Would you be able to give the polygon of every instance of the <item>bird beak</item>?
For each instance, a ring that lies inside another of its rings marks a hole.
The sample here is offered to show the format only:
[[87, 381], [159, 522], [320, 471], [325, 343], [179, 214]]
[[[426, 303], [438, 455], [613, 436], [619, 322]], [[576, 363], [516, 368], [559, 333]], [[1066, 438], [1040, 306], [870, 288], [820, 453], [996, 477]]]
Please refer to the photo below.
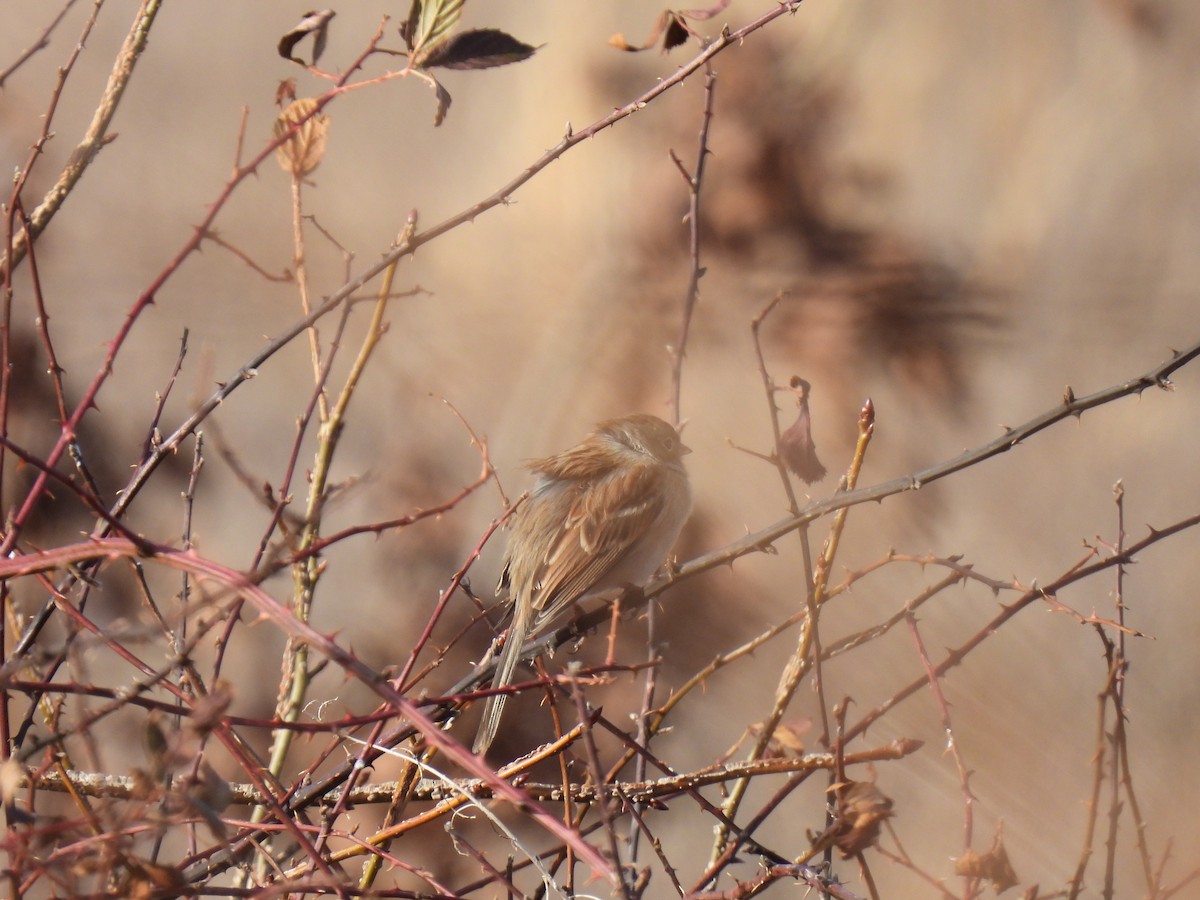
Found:
[[691, 453], [692, 449], [682, 442], [682, 433], [690, 420], [684, 419], [679, 424], [676, 430], [680, 437], [679, 446], [679, 454], [681, 457]]

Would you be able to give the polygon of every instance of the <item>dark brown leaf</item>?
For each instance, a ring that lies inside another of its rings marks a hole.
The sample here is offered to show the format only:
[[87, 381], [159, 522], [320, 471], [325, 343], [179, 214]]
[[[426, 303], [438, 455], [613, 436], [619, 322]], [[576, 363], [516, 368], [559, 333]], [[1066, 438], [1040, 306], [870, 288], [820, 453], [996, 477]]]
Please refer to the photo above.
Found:
[[434, 121], [435, 127], [440, 126], [444, 121], [449, 108], [452, 102], [452, 98], [448, 91], [435, 79], [430, 76], [431, 86], [434, 90], [437, 102]]
[[434, 49], [423, 61], [424, 67], [441, 67], [455, 69], [484, 69], [519, 62], [532, 56], [537, 49], [497, 29], [479, 29], [462, 32], [454, 35]]
[[822, 479], [826, 473], [826, 469], [817, 456], [811, 432], [811, 419], [808, 400], [811, 385], [800, 377], [792, 377], [791, 388], [797, 397], [798, 415], [794, 424], [780, 435], [779, 455], [787, 468], [808, 484], [812, 484]]
[[672, 15], [664, 36], [662, 44], [662, 51], [666, 52], [687, 42], [690, 32], [689, 28], [685, 25], [682, 19], [676, 15]]
[[312, 65], [316, 65], [326, 46], [329, 22], [335, 15], [334, 10], [307, 11], [298, 24], [282, 36], [277, 46], [279, 55], [290, 61], [305, 65], [303, 60], [293, 55], [294, 48], [303, 39], [310, 34], [314, 35]]

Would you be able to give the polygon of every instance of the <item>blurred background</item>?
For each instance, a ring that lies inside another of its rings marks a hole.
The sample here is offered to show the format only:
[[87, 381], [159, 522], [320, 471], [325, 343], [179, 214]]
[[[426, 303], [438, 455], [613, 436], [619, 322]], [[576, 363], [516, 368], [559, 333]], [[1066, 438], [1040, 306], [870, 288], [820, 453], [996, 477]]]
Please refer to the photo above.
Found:
[[[781, 289], [790, 293], [762, 327], [766, 366], [780, 385], [797, 373], [813, 383], [814, 440], [831, 475], [808, 492], [825, 498], [850, 460], [861, 402], [873, 399], [878, 425], [860, 484], [887, 480], [952, 457], [1061, 402], [1130, 379], [1200, 338], [1195, 291], [1200, 268], [1200, 8], [1186, 0], [1072, 0], [1034, 5], [813, 0], [720, 56], [702, 208], [704, 275], [685, 365], [682, 410], [697, 508], [678, 552], [684, 561], [774, 522], [787, 511], [775, 469], [730, 445], [770, 452], [771, 432], [749, 323]], [[424, 290], [391, 306], [390, 329], [353, 405], [333, 478], [351, 482], [328, 511], [326, 532], [440, 503], [477, 476], [479, 456], [443, 398], [485, 437], [509, 498], [527, 486], [519, 464], [576, 443], [598, 419], [637, 410], [669, 416], [670, 365], [688, 272], [686, 187], [668, 151], [693, 167], [704, 99], [696, 77], [553, 163], [501, 207], [423, 248], [397, 272], [397, 287]], [[92, 379], [130, 305], [185, 242], [233, 169], [243, 108], [247, 110], [244, 159], [269, 140], [277, 83], [295, 77], [299, 96], [317, 96], [328, 84], [278, 57], [274, 46], [306, 4], [166, 4], [102, 151], [36, 248], [39, 272], [70, 400]], [[562, 138], [640, 95], [695, 52], [623, 54], [605, 43], [616, 31], [639, 43], [659, 12], [643, 3], [470, 3], [464, 25], [501, 28], [541, 48], [530, 60], [493, 71], [442, 74], [455, 103], [435, 130], [432, 92], [413, 78], [351, 91], [329, 106], [328, 152], [305, 194], [305, 210], [364, 268], [385, 252], [413, 208], [426, 228], [489, 196]], [[1085, 554], [1083, 544], [1116, 540], [1113, 484], [1123, 481], [1130, 539], [1197, 512], [1200, 372], [1179, 371], [1174, 392], [1150, 391], [1062, 424], [1009, 453], [924, 490], [852, 511], [834, 581], [895, 551], [962, 556], [988, 577], [1047, 584]], [[1000, 821], [1022, 887], [1063, 885], [1079, 857], [1105, 664], [1093, 629], [1037, 606], [1021, 614], [943, 681], [974, 792], [977, 850]], [[138, 324], [81, 436], [97, 478], [110, 493], [125, 483], [187, 328], [190, 351], [163, 418], [166, 431], [299, 315], [295, 285], [270, 281], [211, 242], [170, 280]], [[1125, 581], [1132, 639], [1127, 699], [1136, 790], [1153, 852], [1174, 841], [1167, 883], [1200, 864], [1200, 777], [1194, 764], [1200, 689], [1199, 537], [1188, 531], [1147, 551]], [[313, 620], [376, 668], [401, 663], [439, 595], [504, 503], [491, 486], [436, 521], [339, 545], [320, 584]], [[270, 514], [249, 484], [279, 483], [312, 382], [306, 342], [296, 341], [226, 402], [212, 421], [193, 525], [198, 551], [236, 569], [249, 566]], [[793, 540], [678, 587], [663, 600], [664, 689], [803, 606], [799, 545]], [[911, 857], [947, 880], [962, 846], [962, 797], [935, 706], [926, 690], [869, 732], [868, 746], [905, 736], [928, 741], [918, 756], [877, 773]], [[768, 711], [790, 636], [730, 669], [676, 712], [676, 735], [660, 747], [679, 771], [707, 765]], [[51, 185], [88, 123], [136, 4], [106, 4], [57, 106], [51, 139], [24, 195], [28, 205]], [[289, 179], [271, 160], [236, 193], [215, 224], [221, 237], [273, 274], [292, 268]], [[90, 10], [79, 5], [0, 93], [0, 161], [13, 172], [37, 137], [55, 79]], [[923, 671], [910, 637], [900, 631], [825, 671], [826, 692], [864, 713]], [[29, 362], [18, 375], [13, 441], [44, 454], [58, 435], [36, 336], [27, 265], [15, 275], [14, 340]], [[943, 573], [897, 564], [860, 583], [822, 618], [825, 643], [884, 618]], [[923, 609], [922, 634], [936, 661], [998, 611], [990, 591], [968, 586]], [[336, 72], [356, 57], [386, 14], [385, 46], [398, 50], [403, 4], [364, 2], [337, 11], [321, 67]], [[237, 656], [238, 710], [269, 716], [278, 682], [278, 635], [259, 625], [239, 637], [263, 647]], [[132, 527], [160, 541], [177, 541], [190, 447], [131, 514]], [[8, 0], [0, 33], [0, 67], [37, 39], [60, 5]], [[820, 784], [759, 833], [765, 843], [801, 848], [803, 829], [822, 827]], [[310, 230], [307, 257], [316, 294], [331, 294], [347, 277], [342, 251]], [[29, 538], [48, 544], [90, 528], [90, 519], [63, 498], [45, 507]], [[1080, 612], [1112, 616], [1114, 575], [1102, 575], [1058, 597]], [[897, 865], [872, 863], [885, 896], [917, 896], [928, 889]], [[771, 0], [737, 0], [699, 31], [740, 26], [772, 9]], [[707, 848], [712, 822], [662, 821], [668, 846]], [[445, 689], [487, 645], [483, 630], [458, 648], [429, 690]], [[470, 575], [476, 593], [490, 598], [502, 547], [494, 540]], [[505, 753], [545, 738], [545, 715], [505, 727]], [[328, 672], [315, 691], [361, 710], [370, 699]], [[1122, 850], [1118, 896], [1144, 891], [1136, 855]], [[136, 594], [111, 591], [112, 621], [139, 616]], [[612, 686], [607, 712], [637, 701], [629, 678]], [[449, 640], [474, 609], [461, 595], [441, 637]], [[5, 481], [6, 514], [31, 476], [19, 471]], [[802, 691], [794, 721], [812, 719], [816, 698]], [[633, 659], [643, 630], [634, 621], [622, 626]], [[426, 865], [467, 872], [470, 864], [450, 857]], [[286, 600], [291, 581], [279, 575], [266, 588]], [[372, 58], [362, 75], [385, 72], [387, 59]]]

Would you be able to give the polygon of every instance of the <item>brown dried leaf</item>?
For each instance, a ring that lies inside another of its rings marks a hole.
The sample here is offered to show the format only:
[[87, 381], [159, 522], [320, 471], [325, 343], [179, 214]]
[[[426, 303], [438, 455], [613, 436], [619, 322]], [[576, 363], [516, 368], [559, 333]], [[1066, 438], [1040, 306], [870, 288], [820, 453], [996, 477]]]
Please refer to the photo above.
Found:
[[811, 430], [811, 419], [808, 400], [810, 384], [798, 376], [791, 379], [791, 388], [797, 394], [798, 414], [796, 422], [780, 435], [779, 454], [787, 468], [808, 484], [812, 484], [824, 478], [827, 470], [817, 457]]
[[804, 743], [799, 734], [786, 725], [781, 725], [776, 728], [774, 737], [774, 741], [784, 750], [796, 756], [803, 754], [805, 747]]
[[121, 895], [132, 900], [180, 896], [187, 883], [179, 869], [146, 861], [127, 858], [124, 862], [128, 868], [128, 873], [121, 887], [122, 891]]
[[618, 32], [608, 39], [608, 44], [618, 49], [628, 52], [637, 52], [646, 48], [639, 46], [635, 46], [630, 44], [625, 37], [623, 33]]
[[623, 50], [627, 53], [638, 53], [651, 48], [659, 42], [659, 38], [671, 23], [674, 18], [674, 13], [669, 10], [665, 10], [659, 13], [659, 18], [654, 20], [654, 28], [650, 29], [650, 36], [646, 38], [646, 43], [633, 44], [625, 40], [625, 35], [619, 32], [608, 39], [608, 43], [619, 50]]
[[449, 108], [452, 102], [452, 98], [448, 91], [435, 79], [430, 76], [431, 87], [434, 90], [437, 102], [435, 113], [434, 123], [435, 127], [440, 126], [444, 121]]
[[976, 851], [972, 849], [968, 849], [955, 860], [955, 872], [956, 876], [978, 878], [983, 877], [984, 864], [982, 856]]
[[[797, 757], [803, 754], [806, 749], [801, 735], [811, 729], [812, 723], [811, 719], [798, 719], [790, 722], [777, 725], [769, 745], [769, 750], [774, 757], [782, 757], [790, 754]], [[762, 723], [757, 723], [750, 726], [750, 733], [756, 736], [762, 733]]]
[[296, 80], [292, 78], [288, 78], [281, 81], [277, 87], [276, 94], [275, 103], [277, 107], [282, 107], [296, 98], [296, 91], [297, 85]]
[[688, 35], [692, 33], [681, 14], [668, 9], [661, 13], [655, 23], [646, 41], [640, 45], [631, 45], [622, 33], [615, 34], [607, 41], [610, 45], [627, 52], [638, 52], [652, 48], [662, 39], [662, 50], [665, 52], [687, 41]]
[[274, 123], [275, 138], [280, 138], [298, 123], [302, 122], [295, 131], [277, 150], [277, 159], [283, 169], [297, 179], [305, 177], [317, 168], [325, 153], [329, 118], [323, 114], [313, 114], [318, 102], [312, 98], [304, 98], [293, 101], [285, 108]]
[[833, 842], [845, 857], [857, 855], [877, 842], [883, 821], [892, 816], [893, 801], [871, 782], [846, 782], [839, 792], [839, 801], [837, 829]]
[[955, 874], [961, 876], [991, 880], [994, 891], [998, 894], [1018, 885], [1019, 881], [1003, 844], [1002, 827], [998, 827], [992, 846], [987, 852], [980, 854], [970, 848], [955, 861]]

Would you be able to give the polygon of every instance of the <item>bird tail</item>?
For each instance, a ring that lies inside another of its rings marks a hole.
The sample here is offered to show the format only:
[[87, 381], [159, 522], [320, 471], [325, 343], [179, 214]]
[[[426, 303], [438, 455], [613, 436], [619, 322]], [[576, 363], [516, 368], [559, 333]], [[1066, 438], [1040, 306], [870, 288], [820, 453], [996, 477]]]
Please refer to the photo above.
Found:
[[[528, 635], [532, 617], [532, 603], [518, 599], [514, 606], [514, 615], [499, 656], [492, 682], [493, 688], [500, 689], [510, 685], [526, 639]], [[496, 736], [501, 716], [509, 695], [504, 692], [487, 697], [481, 723], [473, 745], [473, 752], [480, 755], [485, 753]]]

